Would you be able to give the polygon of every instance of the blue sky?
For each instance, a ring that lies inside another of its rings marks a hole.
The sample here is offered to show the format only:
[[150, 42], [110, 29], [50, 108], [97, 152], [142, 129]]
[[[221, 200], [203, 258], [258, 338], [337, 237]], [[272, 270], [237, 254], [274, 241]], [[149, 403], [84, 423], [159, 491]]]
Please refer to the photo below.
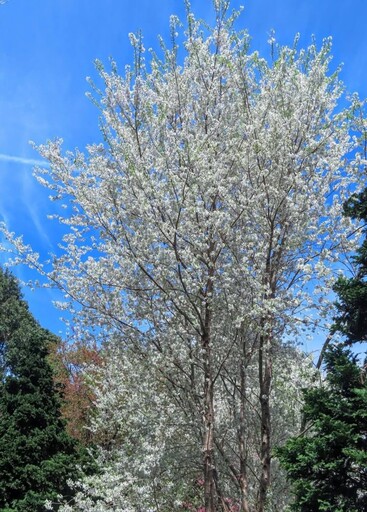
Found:
[[[59, 241], [57, 226], [46, 217], [52, 207], [47, 198], [47, 193], [32, 178], [32, 168], [39, 157], [29, 144], [30, 139], [38, 144], [57, 137], [63, 137], [65, 149], [82, 148], [100, 139], [98, 128], [98, 111], [84, 95], [89, 88], [85, 77], [98, 78], [93, 63], [96, 58], [108, 63], [109, 57], [113, 57], [121, 69], [133, 59], [127, 33], [142, 30], [146, 47], [158, 48], [157, 35], [169, 38], [169, 15], [174, 14], [184, 17], [183, 0], [32, 0], [8, 0], [0, 9], [0, 219], [6, 222], [11, 230], [24, 235], [24, 239], [43, 255], [55, 249]], [[301, 33], [301, 46], [309, 44], [313, 33], [320, 44], [324, 37], [333, 36], [334, 67], [343, 62], [342, 78], [348, 91], [358, 91], [362, 98], [367, 95], [367, 32], [365, 28], [367, 5], [366, 0], [232, 0], [232, 7], [245, 6], [238, 23], [238, 28], [247, 28], [252, 38], [252, 50], [258, 49], [265, 57], [269, 56], [267, 41], [270, 31], [275, 29], [277, 40], [283, 44], [291, 44], [296, 33]], [[58, 319], [60, 313], [52, 308], [51, 300], [54, 296], [52, 292], [43, 290], [32, 292], [25, 288], [25, 294], [33, 312], [43, 325], [56, 332], [63, 329]], [[210, 0], [192, 0], [192, 8], [196, 15], [210, 21], [214, 18]], [[28, 276], [26, 270], [18, 269], [16, 275], [26, 280]]]

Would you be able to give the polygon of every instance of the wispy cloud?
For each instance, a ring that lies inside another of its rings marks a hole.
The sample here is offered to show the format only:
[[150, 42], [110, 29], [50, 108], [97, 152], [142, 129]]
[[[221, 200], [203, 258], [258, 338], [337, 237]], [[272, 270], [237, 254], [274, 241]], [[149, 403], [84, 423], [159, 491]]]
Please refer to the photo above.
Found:
[[4, 154], [0, 153], [0, 161], [9, 162], [19, 163], [25, 165], [37, 166], [48, 167], [48, 163], [46, 161], [42, 160], [33, 159]]
[[52, 250], [53, 248], [53, 244], [49, 236], [45, 223], [46, 214], [43, 210], [42, 206], [45, 198], [44, 189], [36, 186], [36, 181], [30, 172], [24, 171], [22, 174], [21, 188], [22, 192], [22, 203], [26, 208], [29, 215], [39, 236], [47, 246], [47, 249]]

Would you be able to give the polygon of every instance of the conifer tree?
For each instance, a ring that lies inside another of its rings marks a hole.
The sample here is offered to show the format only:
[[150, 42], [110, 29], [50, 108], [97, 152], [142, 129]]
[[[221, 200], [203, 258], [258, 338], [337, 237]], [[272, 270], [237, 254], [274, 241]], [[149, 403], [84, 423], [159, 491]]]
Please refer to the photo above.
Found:
[[[296, 499], [292, 509], [299, 512], [316, 512], [321, 511], [354, 512], [367, 510], [367, 400], [366, 361], [363, 369], [359, 367], [356, 355], [341, 345], [328, 347], [325, 352], [326, 386], [319, 389], [310, 389], [305, 392], [304, 418], [308, 427], [305, 435], [292, 439], [281, 449], [277, 452], [290, 480], [293, 482]], [[352, 345], [367, 340], [367, 228], [367, 188], [361, 192], [353, 195], [344, 203], [344, 215], [362, 222], [363, 240], [354, 257], [355, 271], [351, 277], [340, 277], [333, 288], [339, 297], [336, 306], [338, 311], [330, 334], [338, 332], [345, 337], [345, 345]]]
[[367, 230], [366, 226], [367, 220], [367, 188], [360, 193], [352, 195], [344, 205], [344, 212], [346, 216], [360, 221], [364, 224], [363, 231], [364, 239], [356, 254], [353, 259], [356, 269], [355, 274], [348, 278], [340, 276], [333, 290], [338, 294], [338, 300], [337, 304], [338, 314], [332, 330], [341, 332], [346, 338], [347, 343], [351, 344], [357, 342], [362, 342], [367, 340], [367, 284], [366, 280], [367, 272]]
[[57, 495], [70, 496], [70, 491], [66, 482], [75, 467], [77, 460], [76, 443], [66, 434], [64, 423], [60, 415], [60, 395], [54, 385], [52, 371], [47, 361], [48, 345], [56, 342], [56, 337], [40, 326], [30, 313], [27, 304], [23, 299], [17, 280], [8, 272], [0, 271], [0, 353], [1, 371], [0, 392], [0, 511], [33, 512], [44, 510], [46, 499], [53, 500]]
[[290, 510], [301, 512], [361, 512], [367, 510], [367, 386], [365, 375], [357, 363], [357, 356], [341, 345], [329, 347], [325, 355], [326, 385], [320, 388], [308, 389], [305, 393], [304, 412], [308, 427], [307, 432], [288, 441], [285, 446], [276, 452], [287, 473], [289, 480], [293, 483], [295, 500]]

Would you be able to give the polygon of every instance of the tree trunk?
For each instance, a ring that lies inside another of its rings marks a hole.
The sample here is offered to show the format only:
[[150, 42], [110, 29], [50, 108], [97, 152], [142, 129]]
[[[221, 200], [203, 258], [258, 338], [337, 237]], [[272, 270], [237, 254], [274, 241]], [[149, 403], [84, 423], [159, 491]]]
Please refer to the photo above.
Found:
[[248, 500], [248, 482], [246, 460], [247, 462], [246, 437], [245, 420], [246, 402], [245, 398], [246, 392], [246, 371], [244, 366], [246, 354], [245, 345], [243, 343], [243, 351], [240, 372], [240, 376], [241, 380], [240, 385], [241, 400], [240, 409], [240, 418], [239, 441], [240, 469], [239, 481], [241, 492], [241, 503], [243, 512], [250, 512]]
[[213, 380], [211, 364], [211, 356], [210, 339], [207, 332], [202, 341], [203, 342], [204, 372], [204, 413], [203, 417], [204, 427], [203, 452], [204, 489], [205, 507], [205, 512], [216, 512], [216, 487], [215, 483], [216, 477], [216, 472], [214, 456], [214, 414], [213, 391]]
[[[203, 449], [204, 494], [205, 508], [205, 512], [216, 512], [217, 508], [217, 488], [218, 484], [214, 452], [214, 423], [215, 419], [214, 402], [214, 386], [211, 347], [211, 334], [212, 312], [210, 303], [213, 291], [213, 286], [214, 264], [209, 268], [209, 277], [205, 295], [206, 301], [204, 307], [204, 326], [202, 338], [204, 381], [204, 409], [203, 420], [204, 426]], [[211, 245], [208, 255], [211, 257], [211, 253], [213, 246]]]
[[260, 339], [259, 356], [259, 372], [261, 419], [261, 447], [260, 451], [261, 463], [261, 470], [256, 512], [264, 512], [268, 489], [270, 484], [271, 468], [271, 425], [270, 402], [270, 394], [272, 374], [271, 341], [268, 336], [261, 335]]

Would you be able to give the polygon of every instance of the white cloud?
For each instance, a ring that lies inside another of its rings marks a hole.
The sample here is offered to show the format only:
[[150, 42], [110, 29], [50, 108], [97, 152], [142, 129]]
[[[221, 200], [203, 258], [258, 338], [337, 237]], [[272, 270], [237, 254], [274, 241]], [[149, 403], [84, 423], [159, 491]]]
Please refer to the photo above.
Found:
[[45, 162], [47, 161], [34, 159], [15, 156], [0, 153], [0, 161], [8, 162], [12, 162], [19, 163], [25, 165], [38, 166], [47, 167], [49, 163]]
[[45, 226], [45, 220], [46, 214], [42, 215], [42, 204], [45, 198], [43, 191], [39, 186], [37, 188], [35, 179], [30, 172], [24, 172], [22, 176], [21, 190], [22, 192], [22, 203], [27, 209], [27, 211], [35, 227], [39, 237], [44, 241], [50, 250], [54, 247]]
[[38, 250], [45, 253], [52, 252], [54, 248], [54, 244], [50, 233], [47, 228], [45, 206], [48, 203], [46, 191], [37, 182], [32, 173], [32, 167], [37, 166], [48, 166], [47, 161], [39, 159], [28, 158], [0, 153], [0, 186], [2, 193], [0, 204], [0, 221], [2, 220], [8, 228], [17, 233], [22, 233], [27, 241], [36, 246]]

